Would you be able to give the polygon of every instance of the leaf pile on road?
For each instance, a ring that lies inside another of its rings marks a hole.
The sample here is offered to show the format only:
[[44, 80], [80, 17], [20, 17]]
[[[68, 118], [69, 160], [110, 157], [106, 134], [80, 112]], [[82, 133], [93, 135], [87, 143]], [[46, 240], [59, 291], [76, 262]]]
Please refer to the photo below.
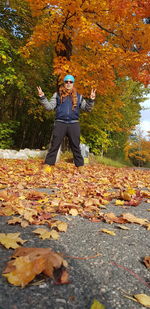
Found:
[[[134, 223], [139, 224], [150, 231], [150, 221], [146, 218], [139, 218], [128, 211], [122, 211], [122, 214], [118, 216], [113, 212], [107, 212], [107, 205], [111, 206], [120, 207], [126, 210], [131, 207], [139, 207], [143, 201], [147, 203], [149, 212], [150, 208], [150, 175], [149, 170], [143, 170], [131, 168], [120, 168], [108, 167], [98, 164], [85, 166], [81, 171], [72, 164], [60, 162], [54, 167], [45, 169], [40, 160], [6, 160], [1, 160], [0, 175], [1, 179], [0, 192], [0, 216], [9, 216], [7, 223], [13, 225], [20, 224], [22, 228], [26, 228], [30, 224], [39, 226], [32, 231], [36, 234], [43, 240], [52, 238], [58, 240], [61, 232], [66, 232], [69, 226], [69, 220], [70, 216], [80, 216], [94, 222], [117, 223], [117, 227], [121, 229], [130, 229], [124, 224], [129, 223]], [[68, 283], [67, 263], [61, 256], [50, 249], [38, 248], [20, 248], [26, 240], [21, 239], [20, 233], [0, 233], [0, 243], [9, 250], [9, 248], [16, 249], [11, 260], [7, 265], [3, 273], [10, 283], [24, 287], [38, 274], [43, 273], [52, 278], [59, 284]], [[115, 232], [104, 228], [98, 231], [114, 236]], [[148, 269], [150, 266], [150, 257], [146, 256], [143, 262]], [[68, 219], [68, 223], [64, 222], [56, 217], [64, 214]], [[44, 187], [48, 190], [45, 192], [41, 191]], [[24, 269], [29, 270], [24, 273]], [[39, 225], [45, 226], [40, 228]]]
[[[144, 200], [149, 206], [150, 200], [150, 171], [127, 168], [121, 168], [105, 167], [101, 165], [93, 165], [85, 166], [81, 173], [73, 164], [65, 163], [59, 163], [48, 172], [44, 171], [41, 161], [30, 160], [26, 161], [16, 160], [1, 160], [2, 162], [0, 171], [1, 181], [0, 199], [1, 201], [0, 216], [14, 216], [7, 222], [10, 224], [20, 224], [23, 228], [30, 224], [41, 225], [46, 224], [48, 228], [57, 232], [61, 231], [65, 232], [67, 229], [67, 224], [57, 220], [57, 215], [63, 214], [75, 216], [79, 215], [92, 221], [102, 221], [110, 224], [114, 222], [119, 224], [130, 223], [136, 223], [145, 226], [149, 231], [150, 227], [150, 222], [145, 218], [139, 218], [129, 213], [122, 213], [122, 215], [118, 216], [111, 212], [106, 212], [107, 205], [111, 203], [117, 207], [127, 208], [131, 206], [135, 207], [140, 205]], [[38, 192], [38, 188], [47, 188], [52, 190], [52, 194], [42, 192]], [[53, 237], [52, 234], [44, 234], [39, 230], [40, 237], [46, 238]], [[55, 232], [54, 237], [57, 238], [58, 236]]]

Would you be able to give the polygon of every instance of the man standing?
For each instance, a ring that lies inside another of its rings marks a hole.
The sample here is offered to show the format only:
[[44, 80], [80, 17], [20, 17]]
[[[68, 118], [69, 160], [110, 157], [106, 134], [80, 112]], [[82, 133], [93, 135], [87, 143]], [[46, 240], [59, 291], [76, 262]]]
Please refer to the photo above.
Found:
[[44, 163], [50, 165], [55, 165], [57, 153], [62, 142], [64, 137], [67, 136], [69, 141], [69, 144], [73, 154], [75, 166], [79, 167], [84, 165], [84, 161], [81, 154], [80, 145], [80, 130], [79, 117], [80, 109], [86, 111], [91, 111], [92, 106], [94, 105], [95, 95], [96, 90], [91, 91], [90, 99], [86, 100], [77, 92], [74, 86], [75, 78], [71, 75], [66, 75], [64, 79], [64, 84], [59, 88], [58, 92], [55, 92], [49, 102], [47, 98], [46, 98], [41, 88], [42, 87], [37, 87], [39, 97], [41, 102], [47, 110], [55, 110], [56, 113], [51, 145], [49, 149]]

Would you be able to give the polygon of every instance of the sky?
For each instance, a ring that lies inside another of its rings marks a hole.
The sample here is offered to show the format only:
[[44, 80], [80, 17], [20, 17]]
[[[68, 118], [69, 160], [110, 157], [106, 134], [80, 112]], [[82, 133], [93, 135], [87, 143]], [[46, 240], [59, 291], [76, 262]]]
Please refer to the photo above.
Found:
[[147, 99], [144, 103], [141, 104], [142, 107], [146, 108], [146, 110], [142, 110], [141, 112], [141, 116], [140, 127], [143, 132], [144, 137], [145, 136], [147, 135], [147, 131], [150, 131], [150, 94], [148, 97], [148, 101]]

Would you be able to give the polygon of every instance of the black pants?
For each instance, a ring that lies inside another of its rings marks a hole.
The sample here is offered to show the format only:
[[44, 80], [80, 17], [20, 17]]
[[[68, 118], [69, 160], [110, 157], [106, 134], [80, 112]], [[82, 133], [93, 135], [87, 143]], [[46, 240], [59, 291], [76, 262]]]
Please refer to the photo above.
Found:
[[82, 155], [81, 156], [80, 143], [80, 127], [79, 122], [73, 123], [69, 123], [57, 122], [56, 120], [54, 127], [52, 135], [52, 140], [51, 145], [49, 149], [45, 160], [45, 164], [52, 165], [54, 165], [56, 161], [57, 153], [62, 142], [64, 137], [67, 136], [69, 140], [69, 144], [72, 151], [73, 152], [74, 162], [77, 167], [79, 166], [83, 166], [84, 165], [84, 161]]

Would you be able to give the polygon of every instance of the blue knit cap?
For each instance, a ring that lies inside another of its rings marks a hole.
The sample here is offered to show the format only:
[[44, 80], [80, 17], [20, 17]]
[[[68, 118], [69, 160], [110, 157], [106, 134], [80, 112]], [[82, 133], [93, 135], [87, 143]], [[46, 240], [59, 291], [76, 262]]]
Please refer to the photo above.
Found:
[[64, 82], [69, 80], [73, 82], [74, 84], [75, 78], [71, 75], [66, 75], [64, 78]]

